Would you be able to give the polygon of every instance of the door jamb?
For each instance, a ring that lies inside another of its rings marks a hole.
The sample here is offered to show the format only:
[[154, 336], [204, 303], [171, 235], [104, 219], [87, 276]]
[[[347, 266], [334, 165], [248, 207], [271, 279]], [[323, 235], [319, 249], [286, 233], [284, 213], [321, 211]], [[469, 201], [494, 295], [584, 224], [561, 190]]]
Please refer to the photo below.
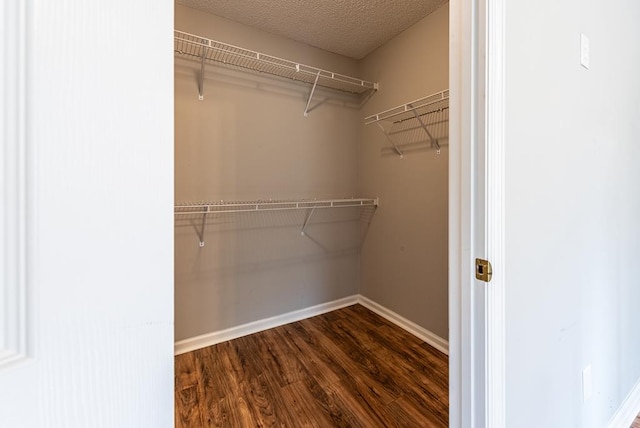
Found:
[[[504, 215], [504, 103], [504, 28], [504, 0], [450, 0], [450, 99], [449, 218], [449, 269], [450, 423], [450, 427], [505, 427], [505, 384]], [[493, 263], [493, 281], [489, 284], [480, 283], [474, 279], [474, 257], [486, 258]]]

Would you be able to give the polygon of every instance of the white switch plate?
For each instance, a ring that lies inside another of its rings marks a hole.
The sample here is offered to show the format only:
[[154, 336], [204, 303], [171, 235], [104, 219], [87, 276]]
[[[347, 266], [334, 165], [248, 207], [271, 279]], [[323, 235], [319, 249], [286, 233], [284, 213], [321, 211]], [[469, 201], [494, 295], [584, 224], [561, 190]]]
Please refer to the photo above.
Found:
[[593, 390], [593, 386], [592, 375], [591, 365], [589, 364], [583, 369], [582, 376], [583, 398], [583, 402], [585, 402], [591, 398]]
[[580, 45], [580, 63], [585, 69], [589, 69], [590, 65], [590, 53], [589, 38], [585, 34], [581, 34]]

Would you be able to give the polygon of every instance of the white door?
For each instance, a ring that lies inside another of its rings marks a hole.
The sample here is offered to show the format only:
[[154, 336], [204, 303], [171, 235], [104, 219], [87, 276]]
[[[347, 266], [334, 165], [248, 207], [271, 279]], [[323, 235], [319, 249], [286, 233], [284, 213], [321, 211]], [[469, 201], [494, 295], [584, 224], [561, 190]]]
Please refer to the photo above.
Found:
[[54, 2], [46, 0], [6, 0], [0, 3], [0, 130], [3, 140], [0, 152], [0, 341], [0, 427], [170, 427], [173, 422], [173, 56], [172, 47], [173, 1], [164, 0], [92, 2], [81, 0]]

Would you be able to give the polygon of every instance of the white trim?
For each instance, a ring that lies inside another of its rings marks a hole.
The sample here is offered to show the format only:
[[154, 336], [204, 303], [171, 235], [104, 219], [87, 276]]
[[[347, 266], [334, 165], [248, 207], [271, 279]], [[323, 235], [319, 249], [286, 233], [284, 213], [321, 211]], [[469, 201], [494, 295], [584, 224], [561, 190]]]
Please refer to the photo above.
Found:
[[486, 106], [484, 120], [486, 132], [485, 143], [486, 199], [486, 247], [487, 257], [493, 267], [493, 279], [486, 287], [486, 304], [485, 308], [486, 326], [486, 347], [485, 362], [486, 366], [485, 427], [503, 428], [506, 423], [506, 407], [505, 390], [506, 386], [505, 313], [505, 225], [504, 221], [505, 205], [504, 179], [505, 167], [505, 44], [504, 36], [505, 26], [505, 9], [504, 0], [493, 0], [484, 2], [486, 20], [485, 24], [486, 66], [485, 82], [486, 88]]
[[0, 19], [2, 31], [0, 35], [0, 99], [2, 99], [0, 115], [0, 131], [3, 141], [0, 151], [0, 199], [2, 203], [0, 211], [0, 302], [0, 368], [26, 359], [28, 355], [29, 326], [27, 292], [27, 180], [26, 100], [26, 5], [25, 1], [4, 2], [0, 8]]
[[471, 257], [476, 235], [473, 192], [478, 178], [474, 157], [477, 144], [477, 100], [479, 96], [478, 67], [478, 10], [477, 0], [451, 0], [449, 34], [450, 39], [449, 66], [450, 107], [449, 126], [450, 143], [449, 150], [449, 427], [454, 428], [482, 426], [484, 421], [477, 416], [476, 407], [484, 405], [484, 389], [476, 387], [483, 382], [484, 372], [477, 372], [485, 367], [478, 357], [484, 348], [484, 343], [478, 343], [478, 337], [483, 337], [484, 322], [474, 318], [476, 301], [474, 270]]
[[640, 379], [622, 403], [607, 426], [609, 428], [627, 428], [631, 426], [638, 414], [640, 414]]
[[403, 317], [383, 306], [361, 295], [359, 295], [358, 303], [374, 312], [406, 331], [412, 334], [442, 352], [448, 355], [449, 353], [449, 346], [448, 341], [440, 337], [434, 333]]
[[216, 344], [287, 324], [353, 305], [358, 303], [358, 296], [354, 295], [337, 300], [298, 310], [233, 327], [227, 329], [198, 336], [182, 340], [176, 342], [174, 350], [175, 355], [181, 354]]
[[205, 334], [175, 342], [174, 354], [178, 355], [262, 331], [298, 321], [356, 304], [360, 304], [374, 312], [437, 349], [448, 355], [448, 342], [435, 334], [375, 302], [361, 295], [354, 295], [345, 298], [303, 309], [260, 320], [255, 321], [220, 331]]
[[448, 293], [449, 329], [449, 426], [453, 428], [462, 428], [463, 415], [469, 412], [464, 406], [463, 388], [467, 380], [462, 377], [464, 353], [468, 349], [463, 345], [462, 336], [464, 323], [462, 317], [464, 313], [462, 294], [463, 288], [462, 271], [463, 249], [469, 247], [464, 245], [462, 233], [462, 178], [461, 157], [463, 125], [461, 108], [464, 104], [461, 97], [462, 87], [463, 30], [462, 19], [462, 0], [451, 0], [449, 7], [449, 79], [450, 97], [449, 130], [449, 160], [448, 195], [449, 229], [448, 233], [449, 281]]

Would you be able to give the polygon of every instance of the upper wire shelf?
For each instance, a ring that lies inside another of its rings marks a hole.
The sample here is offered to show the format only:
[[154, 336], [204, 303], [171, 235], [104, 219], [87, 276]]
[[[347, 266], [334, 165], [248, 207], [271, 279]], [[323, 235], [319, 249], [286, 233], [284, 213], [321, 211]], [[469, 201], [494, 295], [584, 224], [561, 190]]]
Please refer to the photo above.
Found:
[[[448, 136], [447, 129], [449, 102], [449, 90], [445, 90], [399, 106], [365, 117], [365, 125], [375, 123], [381, 130], [397, 154], [402, 158], [404, 153], [393, 137], [399, 134], [415, 140], [415, 132], [419, 131], [426, 135], [432, 146], [436, 148], [439, 155], [441, 150], [439, 139]], [[381, 123], [387, 123], [386, 129]]]
[[[179, 54], [187, 56], [201, 61], [203, 66], [205, 62], [212, 63], [220, 63], [291, 79], [313, 85], [312, 95], [317, 85], [353, 94], [359, 94], [366, 97], [378, 89], [378, 84], [353, 77], [325, 70], [239, 47], [180, 31], [174, 29], [174, 51]], [[202, 76], [200, 82], [200, 94], [202, 97]]]

